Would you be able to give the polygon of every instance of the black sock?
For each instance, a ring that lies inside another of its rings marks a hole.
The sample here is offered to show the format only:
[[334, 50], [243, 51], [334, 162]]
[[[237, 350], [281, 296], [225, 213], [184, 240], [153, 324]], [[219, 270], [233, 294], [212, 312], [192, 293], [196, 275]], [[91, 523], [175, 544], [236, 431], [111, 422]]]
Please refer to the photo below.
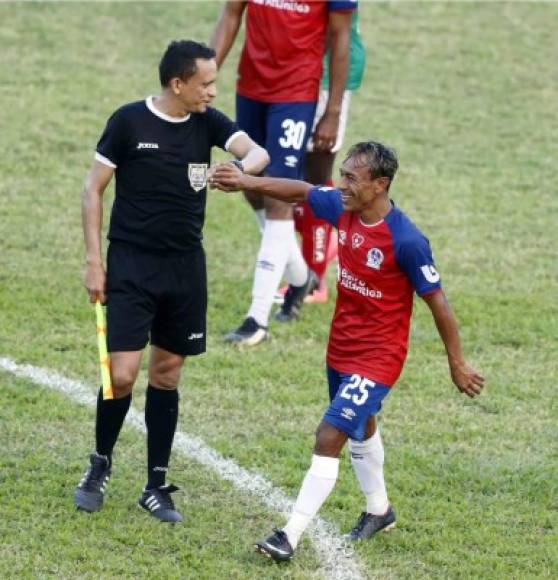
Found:
[[151, 489], [164, 485], [171, 452], [172, 445], [178, 417], [179, 396], [177, 390], [159, 389], [148, 384], [146, 396], [145, 415], [145, 420], [147, 431], [148, 475], [148, 482], [145, 489]]
[[111, 462], [112, 452], [131, 402], [131, 393], [122, 399], [103, 400], [103, 389], [101, 388], [98, 395], [97, 404], [96, 427], [95, 425], [96, 437], [96, 450], [99, 455], [107, 456]]

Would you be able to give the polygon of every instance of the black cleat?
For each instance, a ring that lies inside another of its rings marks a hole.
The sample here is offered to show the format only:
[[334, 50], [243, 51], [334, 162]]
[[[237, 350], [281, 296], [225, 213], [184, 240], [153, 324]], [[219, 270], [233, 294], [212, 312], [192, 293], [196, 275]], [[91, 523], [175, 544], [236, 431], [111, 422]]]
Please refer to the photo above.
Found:
[[105, 490], [111, 475], [111, 467], [107, 457], [94, 453], [90, 455], [90, 466], [76, 488], [74, 498], [75, 504], [78, 509], [89, 512], [94, 512], [100, 510], [103, 504]]
[[139, 506], [148, 511], [151, 515], [160, 520], [166, 522], [175, 523], [184, 521], [181, 515], [176, 509], [170, 494], [179, 490], [178, 486], [172, 485], [165, 485], [158, 488], [144, 490], [138, 502]]
[[253, 317], [248, 317], [243, 322], [240, 327], [228, 333], [225, 337], [225, 342], [233, 343], [239, 346], [254, 346], [264, 341], [268, 338], [268, 334], [267, 327], [259, 325]]
[[298, 319], [300, 314], [300, 310], [303, 304], [305, 297], [313, 292], [319, 287], [319, 280], [316, 274], [309, 269], [308, 278], [305, 284], [301, 286], [294, 286], [290, 285], [284, 297], [284, 300], [282, 305], [275, 315], [275, 320], [282, 322], [289, 322]]
[[370, 539], [373, 536], [379, 531], [387, 532], [394, 528], [396, 524], [395, 510], [390, 506], [384, 515], [374, 515], [366, 512], [362, 512], [355, 526], [345, 537], [348, 540], [353, 541]]
[[294, 551], [288, 539], [286, 534], [283, 530], [275, 529], [274, 534], [263, 540], [257, 542], [254, 547], [255, 547], [256, 552], [272, 559], [277, 562], [288, 561], [294, 556]]

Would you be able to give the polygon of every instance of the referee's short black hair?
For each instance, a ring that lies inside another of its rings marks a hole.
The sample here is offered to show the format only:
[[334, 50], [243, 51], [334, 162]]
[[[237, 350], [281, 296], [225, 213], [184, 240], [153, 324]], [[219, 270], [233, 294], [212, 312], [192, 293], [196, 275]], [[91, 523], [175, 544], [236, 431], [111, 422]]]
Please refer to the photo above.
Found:
[[179, 78], [184, 81], [195, 74], [197, 69], [195, 59], [210, 59], [215, 58], [216, 54], [214, 50], [203, 43], [199, 43], [191, 40], [178, 40], [170, 43], [161, 59], [159, 66], [159, 74], [161, 86], [167, 87], [172, 78]]

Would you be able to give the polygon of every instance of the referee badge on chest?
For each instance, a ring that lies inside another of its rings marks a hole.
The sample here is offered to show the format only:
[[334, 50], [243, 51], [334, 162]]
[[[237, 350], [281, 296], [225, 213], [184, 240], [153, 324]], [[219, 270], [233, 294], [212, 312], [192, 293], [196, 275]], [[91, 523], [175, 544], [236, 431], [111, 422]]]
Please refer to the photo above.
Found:
[[188, 178], [191, 186], [194, 191], [198, 192], [206, 186], [207, 170], [207, 164], [188, 163]]

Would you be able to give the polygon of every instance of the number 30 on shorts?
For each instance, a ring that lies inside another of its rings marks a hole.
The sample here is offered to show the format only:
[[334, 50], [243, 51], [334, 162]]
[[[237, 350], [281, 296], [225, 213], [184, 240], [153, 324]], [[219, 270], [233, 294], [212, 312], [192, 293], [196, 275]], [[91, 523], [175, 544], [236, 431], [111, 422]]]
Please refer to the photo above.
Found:
[[280, 126], [284, 129], [284, 136], [279, 138], [279, 144], [284, 148], [292, 148], [296, 150], [300, 150], [303, 144], [306, 131], [306, 123], [302, 121], [295, 122], [293, 119], [285, 119]]
[[[376, 384], [375, 382], [356, 374], [351, 376], [349, 381], [343, 388], [339, 395], [341, 397], [348, 400], [351, 400], [354, 404], [359, 406], [364, 404], [368, 398], [369, 395], [368, 388], [374, 388]], [[355, 389], [359, 392], [354, 393]]]

